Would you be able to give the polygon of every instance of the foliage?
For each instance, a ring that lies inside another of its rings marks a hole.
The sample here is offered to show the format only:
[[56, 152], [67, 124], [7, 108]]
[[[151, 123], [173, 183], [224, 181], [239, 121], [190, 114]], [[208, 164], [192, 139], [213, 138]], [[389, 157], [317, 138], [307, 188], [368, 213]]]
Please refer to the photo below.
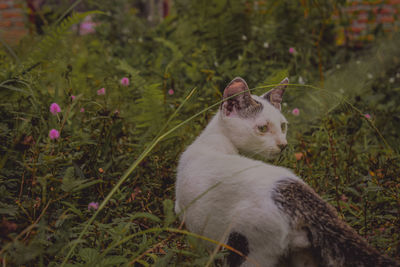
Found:
[[[203, 247], [204, 238], [182, 230], [173, 212], [175, 169], [180, 152], [200, 133], [216, 110], [210, 106], [219, 101], [224, 87], [235, 75], [244, 77], [257, 94], [269, 90], [266, 85], [277, 83], [287, 74], [294, 85], [287, 90], [283, 112], [290, 122], [289, 133], [289, 147], [275, 163], [293, 169], [325, 199], [337, 208], [341, 216], [374, 246], [391, 256], [400, 257], [399, 134], [400, 130], [399, 105], [400, 64], [397, 38], [386, 39], [375, 47], [355, 52], [334, 44], [335, 23], [330, 15], [341, 5], [340, 1], [333, 4], [310, 1], [266, 1], [265, 7], [257, 1], [192, 1], [176, 0], [173, 12], [161, 23], [150, 27], [140, 14], [141, 1], [135, 1], [135, 7], [124, 0], [113, 1], [88, 1], [87, 6], [100, 11], [91, 12], [98, 24], [95, 35], [79, 36], [69, 30], [71, 25], [80, 22], [88, 13], [73, 13], [61, 23], [44, 29], [45, 35], [28, 37], [15, 49], [15, 57], [6, 49], [0, 51], [0, 97], [5, 100], [0, 105], [0, 217], [0, 257], [7, 265], [53, 266], [62, 264], [72, 247], [76, 246], [67, 261], [67, 266], [118, 266], [128, 264], [166, 266], [188, 266], [221, 265], [225, 249], [210, 255]], [[53, 102], [60, 104], [61, 112], [54, 115], [48, 109]], [[49, 139], [50, 129], [57, 129], [61, 136], [57, 139]], [[131, 83], [127, 86], [120, 83], [122, 77], [128, 77]], [[181, 127], [167, 136], [162, 135], [181, 123]], [[297, 107], [301, 113], [296, 117], [291, 111]], [[105, 95], [97, 94], [100, 88], [105, 88]], [[150, 153], [142, 160], [143, 150]], [[113, 190], [108, 202], [102, 203]], [[140, 164], [132, 169], [135, 159]], [[153, 147], [156, 136], [160, 142]], [[195, 93], [187, 97], [194, 87]], [[193, 114], [199, 115], [186, 121]]]

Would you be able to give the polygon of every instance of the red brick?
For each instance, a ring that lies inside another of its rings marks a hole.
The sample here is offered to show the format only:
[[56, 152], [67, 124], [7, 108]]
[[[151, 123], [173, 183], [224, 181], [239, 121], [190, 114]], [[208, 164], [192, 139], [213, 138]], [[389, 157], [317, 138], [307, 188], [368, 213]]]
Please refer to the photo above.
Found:
[[11, 21], [0, 21], [0, 28], [3, 27], [10, 27], [11, 25]]
[[372, 34], [368, 34], [366, 37], [367, 40], [370, 41], [374, 40], [374, 35]]
[[392, 14], [396, 12], [396, 10], [392, 8], [387, 7], [383, 7], [380, 11], [380, 14]]
[[385, 16], [380, 18], [377, 20], [381, 23], [393, 23], [395, 21], [393, 16]]
[[363, 1], [364, 4], [369, 5], [377, 5], [383, 3], [383, 1], [381, 0], [377, 0], [373, 1], [369, 0]]
[[11, 18], [22, 17], [22, 14], [18, 12], [3, 12], [2, 15], [3, 18]]
[[362, 13], [361, 12], [358, 16], [359, 19], [368, 19], [369, 18], [369, 14], [366, 12]]
[[395, 12], [395, 10], [390, 8], [384, 7], [377, 7], [373, 8], [374, 15], [375, 14], [391, 14]]
[[4, 3], [0, 3], [0, 9], [7, 9], [8, 8], [8, 4]]
[[14, 44], [18, 43], [19, 40], [29, 32], [26, 30], [12, 30], [10, 31], [6, 31], [1, 34], [1, 37], [8, 42], [12, 44]]
[[369, 11], [365, 10], [361, 10], [357, 11], [357, 14], [360, 15], [364, 15], [368, 16]]
[[24, 27], [25, 25], [26, 24], [22, 21], [17, 21], [13, 22], [13, 25], [17, 27]]
[[354, 26], [352, 28], [351, 26], [351, 31], [355, 33], [359, 33], [365, 29], [364, 27]]

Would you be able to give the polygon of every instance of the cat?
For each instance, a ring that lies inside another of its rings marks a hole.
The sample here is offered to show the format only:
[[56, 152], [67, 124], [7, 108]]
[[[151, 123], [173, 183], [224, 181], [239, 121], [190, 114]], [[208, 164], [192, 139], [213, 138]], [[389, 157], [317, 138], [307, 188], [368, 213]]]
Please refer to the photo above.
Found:
[[282, 97], [289, 82], [287, 77], [276, 87], [261, 96], [251, 95], [246, 82], [239, 76], [230, 82], [224, 90], [222, 103], [219, 110], [201, 134], [184, 152], [180, 158], [177, 171], [175, 212], [180, 215], [188, 230], [226, 244], [240, 253], [230, 251], [224, 264], [231, 267], [247, 266], [400, 266], [397, 262], [379, 253], [373, 248], [349, 226], [339, 218], [334, 208], [322, 199], [306, 184], [288, 169], [253, 159], [254, 154], [269, 159], [276, 157], [287, 144], [286, 137], [287, 121], [281, 112]]

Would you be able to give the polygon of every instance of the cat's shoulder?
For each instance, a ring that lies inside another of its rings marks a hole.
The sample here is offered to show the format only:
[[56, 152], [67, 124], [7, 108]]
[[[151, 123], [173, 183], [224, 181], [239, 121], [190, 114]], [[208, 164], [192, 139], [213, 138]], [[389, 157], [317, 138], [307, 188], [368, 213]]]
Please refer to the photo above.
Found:
[[229, 154], [219, 153], [200, 146], [194, 146], [188, 148], [181, 156], [178, 168], [178, 173], [187, 174], [189, 173], [199, 175], [200, 173], [204, 173], [208, 176], [213, 174], [216, 175], [222, 173], [226, 174], [226, 176], [236, 176], [245, 181], [257, 183], [263, 180], [269, 180], [269, 184], [274, 181], [278, 181], [281, 179], [291, 178], [297, 180], [299, 179], [292, 171], [284, 167], [278, 166], [237, 154]]

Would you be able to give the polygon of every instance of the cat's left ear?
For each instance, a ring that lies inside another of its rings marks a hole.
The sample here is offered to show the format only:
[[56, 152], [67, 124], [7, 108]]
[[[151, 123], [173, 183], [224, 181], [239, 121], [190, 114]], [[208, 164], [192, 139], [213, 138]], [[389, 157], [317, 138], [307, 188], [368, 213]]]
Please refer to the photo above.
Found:
[[262, 104], [252, 98], [247, 84], [242, 78], [237, 77], [231, 81], [224, 90], [223, 97], [226, 100], [221, 104], [221, 108], [226, 116], [234, 116], [238, 115], [239, 117], [246, 118], [251, 117], [257, 114], [262, 108]]
[[285, 79], [281, 81], [279, 85], [261, 96], [263, 98], [270, 102], [273, 106], [279, 110], [281, 110], [281, 108], [282, 98], [285, 90], [288, 85], [289, 81], [290, 80], [286, 77]]

